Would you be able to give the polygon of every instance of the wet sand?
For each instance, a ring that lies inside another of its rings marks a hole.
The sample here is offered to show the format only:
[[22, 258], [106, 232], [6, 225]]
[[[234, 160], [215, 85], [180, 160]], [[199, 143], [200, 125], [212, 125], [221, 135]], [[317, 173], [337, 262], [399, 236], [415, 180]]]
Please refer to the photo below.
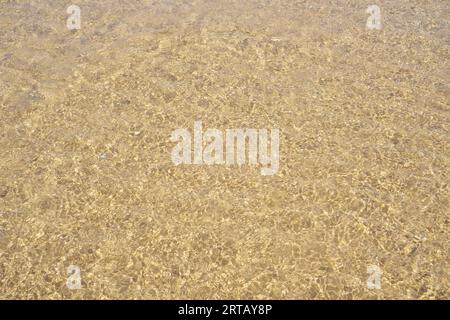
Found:
[[[449, 250], [449, 30], [450, 4], [445, 1], [381, 1], [382, 30], [367, 30], [367, 1], [215, 1], [92, 1], [76, 1], [81, 10], [81, 30], [67, 30], [67, 4], [56, 1], [0, 1], [0, 269], [0, 298], [5, 299], [245, 299], [449, 299]], [[258, 166], [174, 166], [169, 155], [174, 145], [169, 138], [175, 128], [190, 128], [197, 119], [207, 128], [280, 128], [280, 169], [275, 176], [261, 177]], [[66, 286], [68, 265], [80, 267], [82, 288], [74, 291]], [[381, 268], [381, 289], [367, 288], [367, 269], [371, 264]]]

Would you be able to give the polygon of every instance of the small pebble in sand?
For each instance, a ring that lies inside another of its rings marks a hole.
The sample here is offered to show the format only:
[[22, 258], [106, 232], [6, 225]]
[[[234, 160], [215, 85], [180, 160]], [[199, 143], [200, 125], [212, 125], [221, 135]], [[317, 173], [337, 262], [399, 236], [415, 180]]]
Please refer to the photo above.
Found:
[[8, 190], [6, 186], [0, 186], [0, 198], [4, 198], [7, 194], [8, 192]]

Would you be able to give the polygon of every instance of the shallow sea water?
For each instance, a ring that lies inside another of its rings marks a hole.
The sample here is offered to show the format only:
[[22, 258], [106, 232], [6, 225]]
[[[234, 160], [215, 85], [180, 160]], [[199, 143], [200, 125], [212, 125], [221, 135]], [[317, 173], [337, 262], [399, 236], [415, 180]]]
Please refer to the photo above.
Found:
[[[448, 299], [449, 209], [449, 27], [450, 7], [447, 1], [381, 1], [382, 30], [366, 30], [367, 1], [292, 1], [282, 0], [224, 1], [76, 1], [81, 10], [81, 30], [69, 31], [66, 26], [68, 4], [60, 1], [0, 1], [0, 260], [0, 298], [41, 298], [260, 299], [362, 299], [379, 298]], [[205, 128], [280, 128], [280, 169], [277, 175], [264, 178], [255, 166], [173, 166], [171, 132], [179, 127], [192, 129], [195, 120], [201, 120]], [[82, 290], [70, 290], [66, 287], [68, 265], [81, 268]], [[381, 269], [381, 289], [367, 288], [367, 268], [373, 264]]]

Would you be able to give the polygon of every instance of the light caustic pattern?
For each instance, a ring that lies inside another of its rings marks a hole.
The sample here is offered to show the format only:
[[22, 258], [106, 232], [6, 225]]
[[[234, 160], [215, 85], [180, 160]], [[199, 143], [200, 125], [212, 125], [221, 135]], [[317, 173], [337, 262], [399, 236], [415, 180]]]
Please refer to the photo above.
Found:
[[149, 298], [153, 299], [240, 298], [254, 299], [389, 298], [448, 299], [449, 103], [448, 1], [385, 0], [381, 2], [353, 1], [229, 1], [216, 0], [182, 1], [0, 1], [0, 151], [0, 298]]

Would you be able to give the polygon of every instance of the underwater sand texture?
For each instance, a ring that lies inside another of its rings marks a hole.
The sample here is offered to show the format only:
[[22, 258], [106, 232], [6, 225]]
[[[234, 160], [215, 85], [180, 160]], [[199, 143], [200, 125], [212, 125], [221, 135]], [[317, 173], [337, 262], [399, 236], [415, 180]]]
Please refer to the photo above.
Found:
[[[449, 299], [449, 146], [450, 94], [449, 33], [450, 1], [377, 1], [382, 13], [382, 30], [366, 30], [367, 8], [373, 1], [214, 0], [172, 1], [75, 1], [81, 9], [81, 30], [69, 31], [66, 26], [68, 1], [0, 1], [0, 299], [444, 299]], [[258, 166], [174, 166], [170, 156], [174, 144], [168, 138], [176, 128], [192, 128], [195, 120], [202, 120], [204, 128], [280, 128], [280, 170], [275, 176], [261, 176]], [[68, 265], [80, 267], [83, 288], [71, 291], [66, 285]], [[381, 289], [367, 289], [367, 269], [371, 264], [381, 267]]]

